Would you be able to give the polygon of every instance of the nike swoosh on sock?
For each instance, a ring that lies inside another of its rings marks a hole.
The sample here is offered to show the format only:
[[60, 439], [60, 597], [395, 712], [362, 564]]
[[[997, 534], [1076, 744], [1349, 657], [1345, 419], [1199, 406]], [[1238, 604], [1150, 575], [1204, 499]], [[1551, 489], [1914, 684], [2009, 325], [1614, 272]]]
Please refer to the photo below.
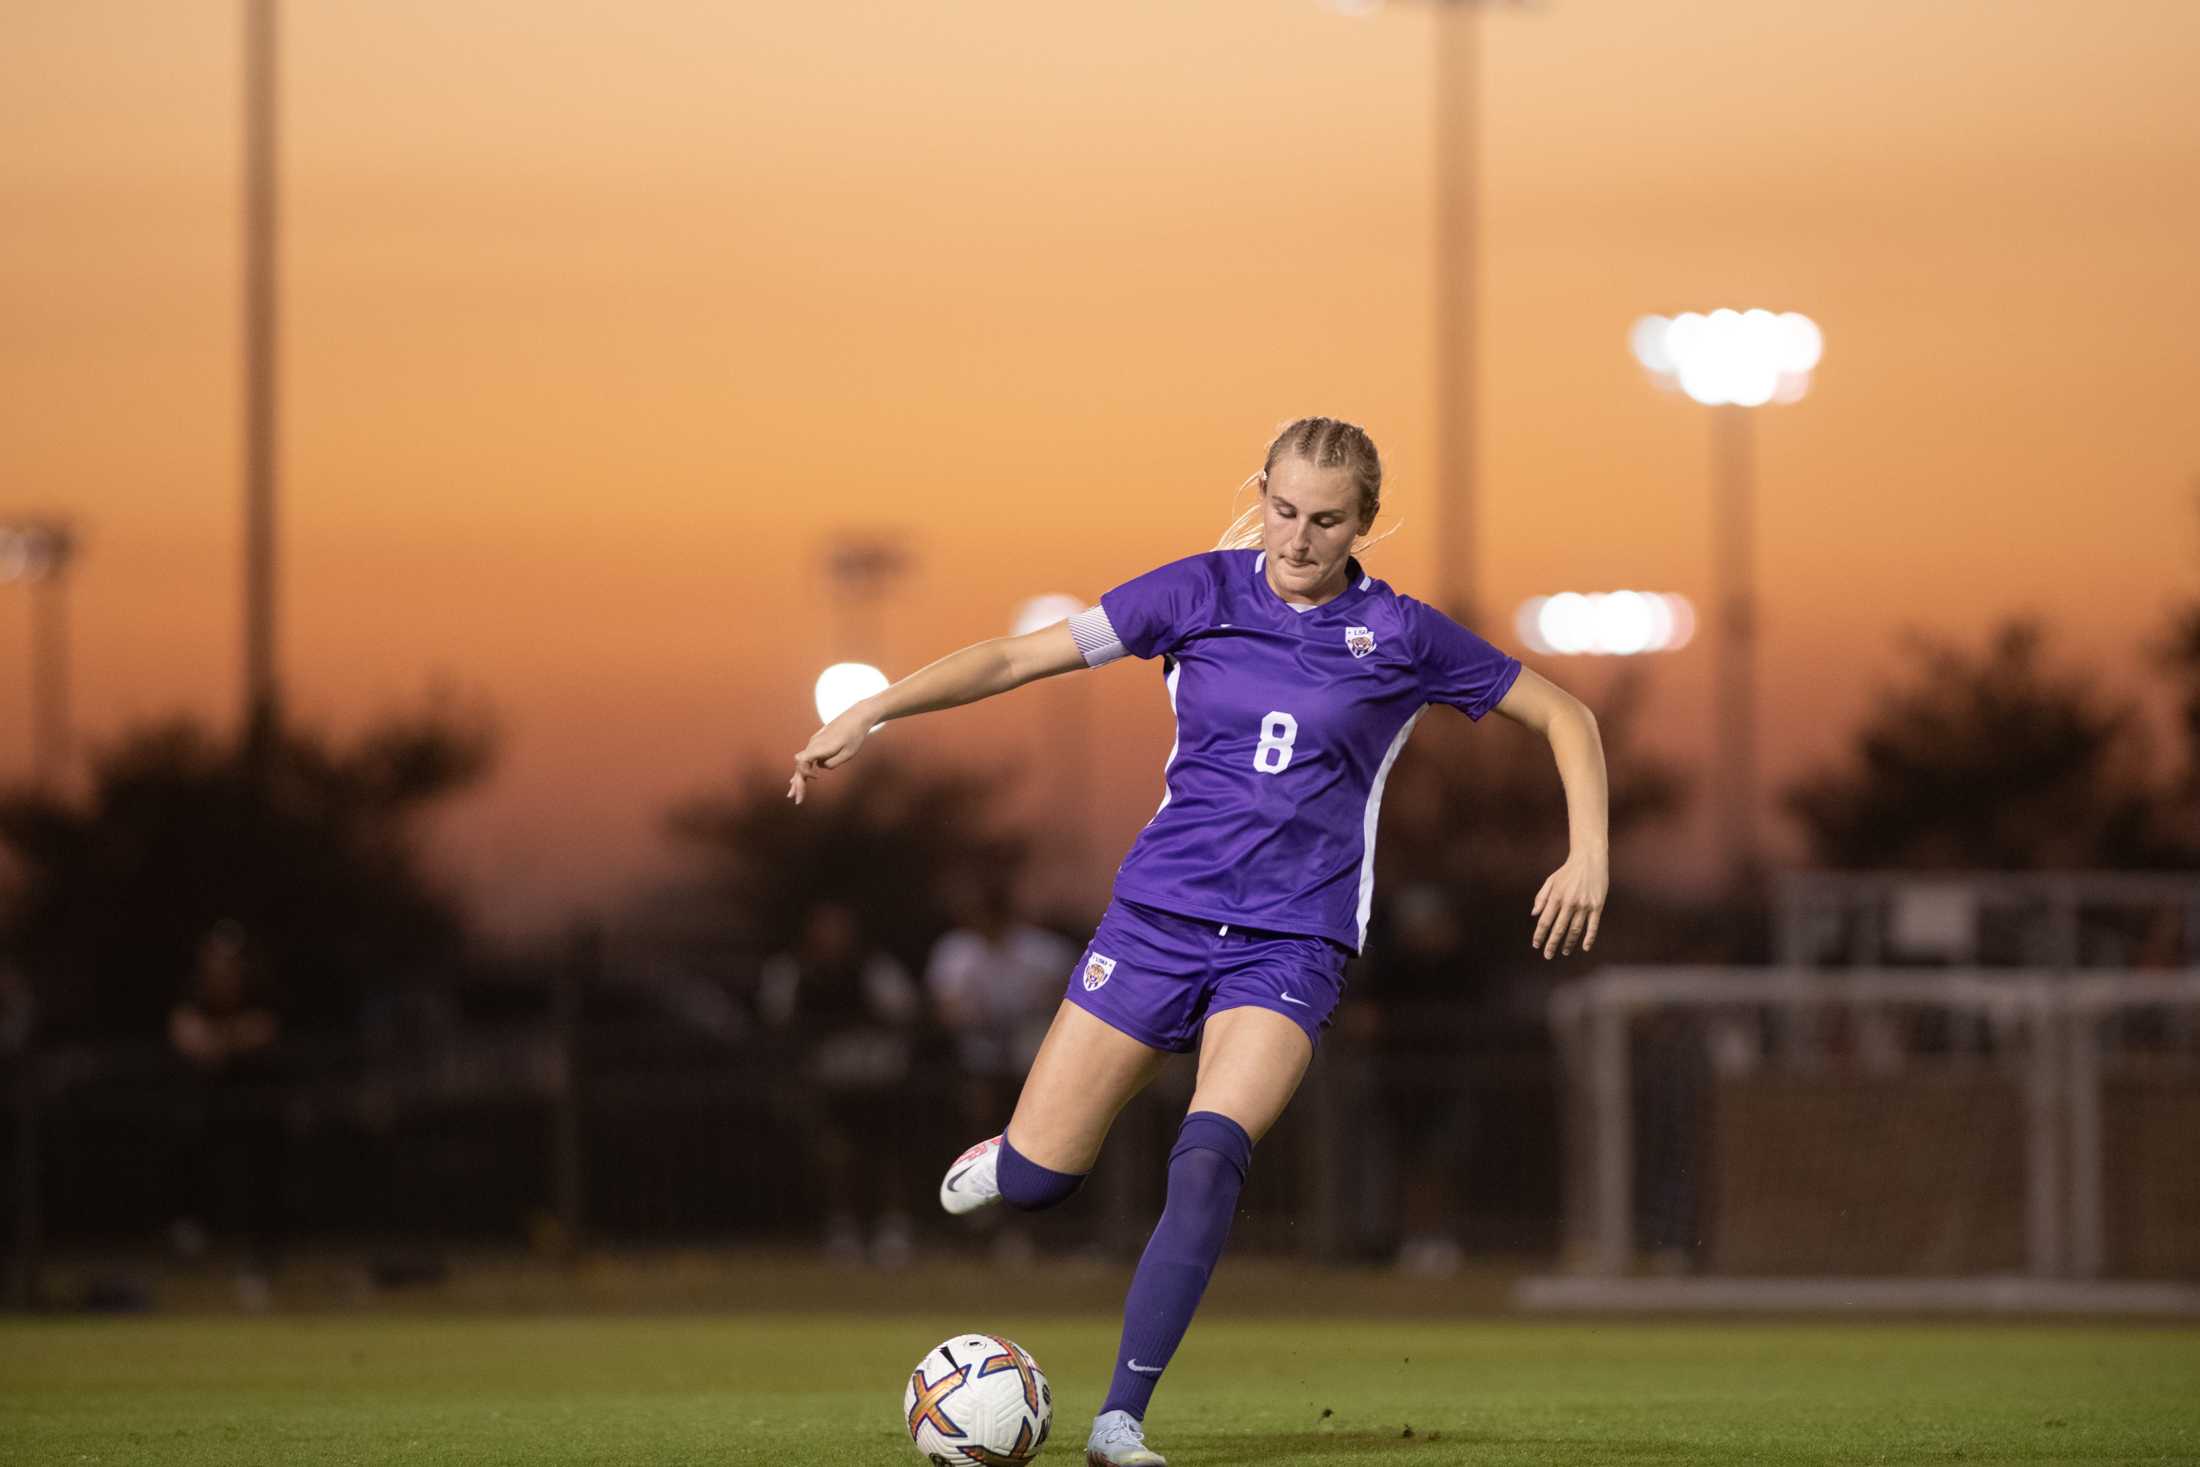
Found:
[[1156, 1375], [1161, 1374], [1165, 1366], [1141, 1366], [1134, 1357], [1128, 1363], [1128, 1368], [1136, 1373]]

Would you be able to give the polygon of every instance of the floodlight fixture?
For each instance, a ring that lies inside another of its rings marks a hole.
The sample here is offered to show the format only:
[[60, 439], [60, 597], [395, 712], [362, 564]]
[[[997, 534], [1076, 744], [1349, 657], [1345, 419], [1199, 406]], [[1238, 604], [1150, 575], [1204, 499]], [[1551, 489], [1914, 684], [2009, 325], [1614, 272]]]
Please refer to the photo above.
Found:
[[1797, 401], [1808, 391], [1811, 373], [1823, 355], [1823, 334], [1813, 320], [1797, 312], [1720, 309], [1708, 313], [1684, 312], [1672, 317], [1650, 315], [1639, 318], [1629, 331], [1633, 355], [1661, 386], [1677, 389], [1700, 404], [1750, 407]]
[[1692, 603], [1678, 594], [1624, 590], [1598, 593], [1564, 592], [1527, 599], [1515, 612], [1515, 626], [1523, 644], [1536, 653], [1546, 655], [1629, 656], [1678, 651], [1693, 639], [1696, 618]]
[[28, 706], [32, 723], [32, 777], [38, 786], [52, 790], [66, 772], [70, 723], [67, 656], [66, 573], [78, 547], [72, 528], [58, 520], [26, 519], [0, 522], [0, 586], [19, 581], [30, 587], [32, 634], [31, 694]]
[[27, 521], [14, 523], [0, 522], [0, 585], [21, 581], [35, 583], [59, 576], [65, 568], [74, 550], [74, 539], [67, 526], [43, 521]]
[[870, 664], [849, 662], [831, 664], [819, 675], [814, 688], [815, 707], [821, 723], [828, 723], [863, 699], [882, 691], [890, 684], [882, 670]]

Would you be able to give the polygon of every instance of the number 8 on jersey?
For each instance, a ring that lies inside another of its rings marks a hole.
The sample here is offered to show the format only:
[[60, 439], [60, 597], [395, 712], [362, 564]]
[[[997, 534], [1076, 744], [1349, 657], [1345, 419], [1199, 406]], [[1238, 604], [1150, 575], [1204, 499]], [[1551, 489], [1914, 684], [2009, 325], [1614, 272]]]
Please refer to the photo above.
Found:
[[1288, 712], [1277, 710], [1267, 713], [1262, 721], [1260, 737], [1254, 756], [1254, 766], [1260, 773], [1279, 774], [1289, 767], [1298, 730], [1297, 720]]

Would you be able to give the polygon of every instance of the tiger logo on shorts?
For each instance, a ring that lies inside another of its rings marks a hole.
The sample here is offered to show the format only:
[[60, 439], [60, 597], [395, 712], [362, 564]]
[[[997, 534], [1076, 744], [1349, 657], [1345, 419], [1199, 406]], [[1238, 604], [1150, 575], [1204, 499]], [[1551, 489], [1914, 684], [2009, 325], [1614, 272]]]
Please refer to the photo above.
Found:
[[1092, 951], [1089, 955], [1082, 978], [1082, 985], [1086, 991], [1096, 991], [1108, 981], [1116, 965], [1116, 960]]

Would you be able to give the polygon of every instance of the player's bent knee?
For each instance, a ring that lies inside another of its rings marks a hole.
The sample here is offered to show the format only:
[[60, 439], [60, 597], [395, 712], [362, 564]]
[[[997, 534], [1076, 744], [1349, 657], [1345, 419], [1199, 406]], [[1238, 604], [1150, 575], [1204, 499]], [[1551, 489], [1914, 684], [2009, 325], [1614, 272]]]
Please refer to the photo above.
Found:
[[1167, 1199], [1162, 1220], [1149, 1243], [1148, 1258], [1158, 1263], [1179, 1264], [1193, 1268], [1202, 1279], [1210, 1272], [1227, 1236], [1249, 1167], [1252, 1144], [1247, 1132], [1236, 1121], [1214, 1112], [1194, 1112], [1186, 1118], [1169, 1158]]
[[1066, 1200], [1082, 1187], [1085, 1174], [1057, 1172], [1031, 1161], [1020, 1154], [1004, 1137], [997, 1166], [997, 1183], [1003, 1204], [1025, 1211], [1038, 1211], [1053, 1207]]
[[1191, 1162], [1195, 1171], [1211, 1171], [1205, 1159], [1212, 1155], [1226, 1162], [1240, 1186], [1248, 1175], [1253, 1144], [1249, 1134], [1238, 1122], [1217, 1112], [1197, 1111], [1186, 1116], [1169, 1158], [1172, 1181], [1181, 1165]]

